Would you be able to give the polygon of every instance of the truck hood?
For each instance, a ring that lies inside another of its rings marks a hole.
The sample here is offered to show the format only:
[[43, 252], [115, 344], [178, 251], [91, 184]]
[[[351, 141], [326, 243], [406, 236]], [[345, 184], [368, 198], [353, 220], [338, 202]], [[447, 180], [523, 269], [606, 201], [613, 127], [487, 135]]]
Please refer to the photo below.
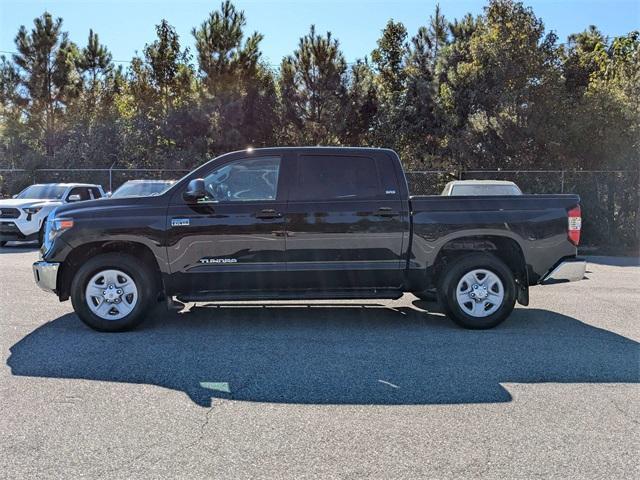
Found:
[[62, 202], [58, 200], [34, 199], [2, 199], [0, 202], [0, 209], [5, 208], [23, 208], [37, 206], [54, 206], [58, 205]]
[[113, 210], [120, 210], [132, 207], [137, 207], [145, 205], [157, 205], [161, 203], [167, 204], [168, 198], [163, 198], [159, 196], [151, 196], [149, 197], [138, 197], [104, 198], [79, 202], [67, 203], [59, 207], [56, 211], [57, 216], [80, 214], [87, 214], [98, 215], [102, 212]]

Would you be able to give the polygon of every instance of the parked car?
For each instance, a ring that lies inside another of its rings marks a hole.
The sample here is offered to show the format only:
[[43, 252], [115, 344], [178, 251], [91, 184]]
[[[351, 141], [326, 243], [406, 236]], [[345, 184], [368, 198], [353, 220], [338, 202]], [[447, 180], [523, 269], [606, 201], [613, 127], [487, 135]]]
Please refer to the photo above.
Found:
[[62, 206], [48, 219], [41, 259], [32, 266], [38, 286], [56, 294], [62, 302], [70, 298], [77, 314], [88, 326], [101, 331], [123, 331], [138, 325], [156, 301], [175, 298], [181, 302], [233, 300], [301, 299], [397, 299], [405, 292], [421, 293], [435, 286], [443, 308], [450, 318], [464, 327], [478, 329], [494, 327], [507, 318], [517, 301], [527, 306], [529, 286], [582, 279], [586, 264], [576, 256], [582, 222], [578, 195], [535, 195], [474, 197], [410, 196], [398, 154], [388, 149], [309, 147], [305, 148], [270, 148], [232, 152], [202, 165], [160, 195], [134, 199], [116, 198]]
[[104, 194], [102, 186], [93, 184], [67, 183], [50, 183], [48, 184], [35, 184], [26, 188], [12, 198], [0, 200], [0, 246], [4, 246], [9, 241], [26, 241], [37, 240], [42, 243], [44, 231], [45, 221], [52, 211], [58, 206], [70, 203], [101, 198]]
[[161, 193], [175, 183], [175, 180], [131, 180], [124, 183], [109, 196], [110, 198], [133, 197], [138, 197], [156, 195]]
[[522, 191], [515, 183], [510, 181], [490, 180], [458, 180], [447, 183], [441, 194], [444, 196], [466, 196], [489, 195], [522, 195]]

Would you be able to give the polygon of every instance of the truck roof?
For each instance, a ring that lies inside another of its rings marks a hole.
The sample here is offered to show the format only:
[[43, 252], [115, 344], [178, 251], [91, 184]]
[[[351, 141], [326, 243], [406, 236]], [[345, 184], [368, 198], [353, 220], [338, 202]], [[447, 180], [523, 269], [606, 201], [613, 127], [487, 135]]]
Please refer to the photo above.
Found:
[[289, 151], [320, 151], [327, 152], [331, 151], [338, 152], [374, 151], [378, 152], [382, 151], [391, 152], [395, 155], [396, 154], [394, 150], [388, 148], [368, 147], [337, 146], [336, 146], [284, 146], [280, 147], [267, 147], [255, 148], [249, 147], [249, 148], [229, 153], [236, 153], [245, 152], [249, 153], [256, 152], [264, 152]]

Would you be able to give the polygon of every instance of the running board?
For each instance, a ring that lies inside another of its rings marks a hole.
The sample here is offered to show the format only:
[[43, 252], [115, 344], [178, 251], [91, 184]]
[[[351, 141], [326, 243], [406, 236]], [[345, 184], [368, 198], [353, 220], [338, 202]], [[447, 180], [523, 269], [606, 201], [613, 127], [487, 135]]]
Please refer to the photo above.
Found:
[[361, 291], [334, 291], [323, 292], [313, 291], [283, 291], [265, 292], [261, 291], [249, 292], [201, 292], [193, 294], [176, 295], [176, 299], [182, 302], [230, 301], [263, 301], [286, 300], [333, 300], [356, 299], [399, 299], [404, 293], [398, 290], [363, 290]]

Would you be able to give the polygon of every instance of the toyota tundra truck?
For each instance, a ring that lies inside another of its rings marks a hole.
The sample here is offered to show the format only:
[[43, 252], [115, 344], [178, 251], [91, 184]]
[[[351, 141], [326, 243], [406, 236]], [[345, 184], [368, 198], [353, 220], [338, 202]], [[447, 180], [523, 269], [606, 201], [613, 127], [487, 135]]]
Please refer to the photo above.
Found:
[[204, 164], [161, 193], [150, 197], [105, 199], [61, 206], [48, 216], [40, 260], [32, 265], [37, 285], [56, 294], [61, 301], [70, 299], [80, 319], [93, 329], [104, 331], [125, 331], [139, 324], [156, 303], [235, 301], [342, 299], [397, 299], [408, 291], [419, 297], [435, 288], [443, 310], [458, 325], [472, 329], [487, 329], [502, 323], [514, 309], [515, 301], [527, 306], [530, 286], [580, 280], [585, 274], [585, 262], [576, 257], [581, 227], [580, 198], [576, 195], [465, 196], [410, 196], [398, 155], [393, 150], [368, 148], [294, 147], [253, 149], [224, 154]]

